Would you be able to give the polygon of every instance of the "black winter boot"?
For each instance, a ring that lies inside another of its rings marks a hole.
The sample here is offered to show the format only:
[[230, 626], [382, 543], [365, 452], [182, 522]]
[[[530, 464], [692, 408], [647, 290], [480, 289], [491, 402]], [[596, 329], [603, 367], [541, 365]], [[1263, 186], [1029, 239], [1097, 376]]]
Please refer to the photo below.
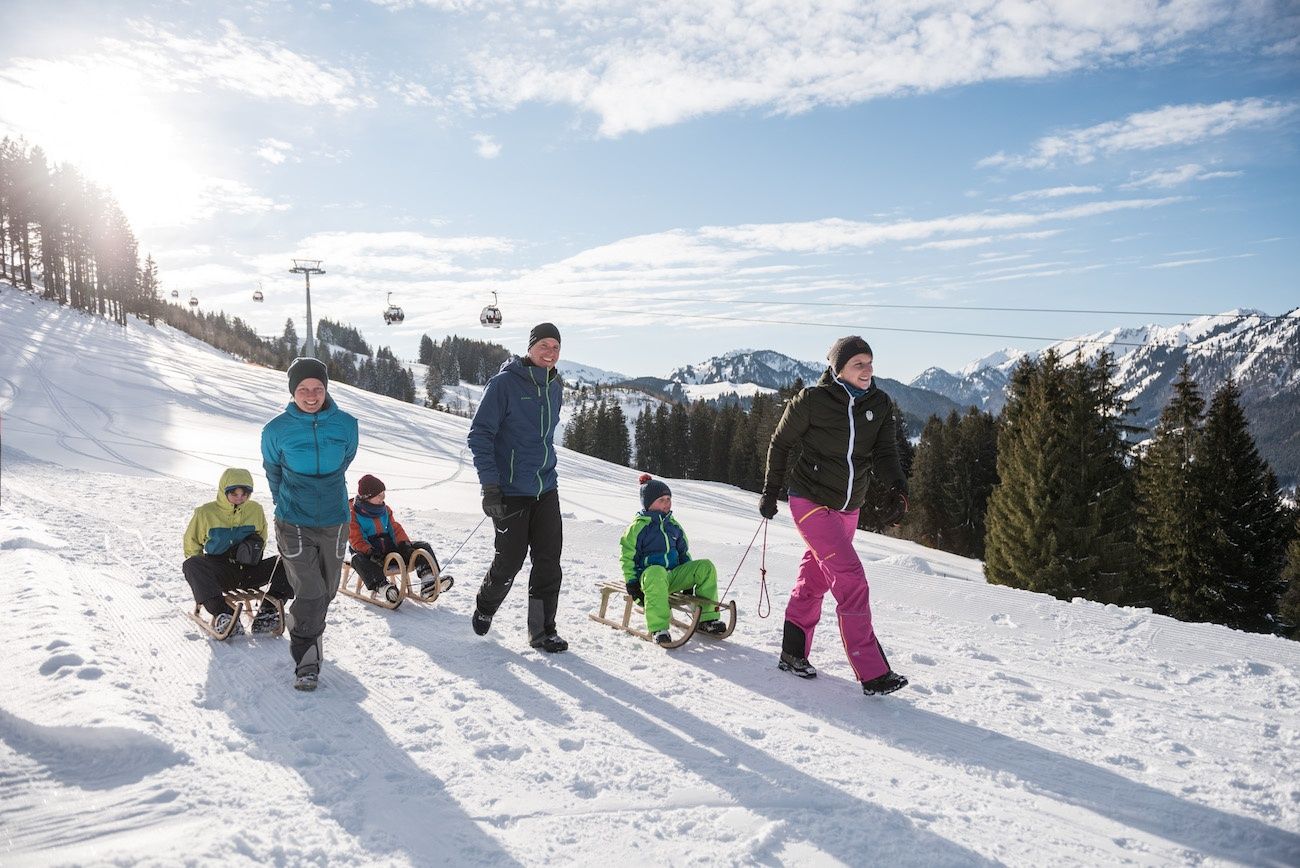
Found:
[[871, 680], [862, 682], [863, 692], [867, 695], [884, 695], [897, 691], [909, 683], [907, 678], [891, 670], [883, 675]]
[[807, 658], [800, 656], [794, 656], [782, 651], [778, 663], [778, 668], [783, 671], [788, 671], [802, 678], [810, 679], [816, 677], [817, 672]]

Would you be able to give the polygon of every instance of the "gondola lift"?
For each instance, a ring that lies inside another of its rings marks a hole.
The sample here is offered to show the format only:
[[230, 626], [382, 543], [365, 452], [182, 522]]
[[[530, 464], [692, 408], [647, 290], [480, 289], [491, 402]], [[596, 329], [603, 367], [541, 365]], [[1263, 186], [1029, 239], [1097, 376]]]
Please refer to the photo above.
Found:
[[179, 291], [175, 289], [173, 289], [170, 294], [172, 298], [179, 298]]
[[191, 308], [197, 308], [199, 304], [199, 299], [195, 296], [191, 296], [188, 303]]
[[259, 281], [259, 288], [254, 292], [252, 297], [254, 302], [264, 302], [264, 297], [263, 293], [261, 289], [261, 284]]
[[493, 328], [500, 328], [503, 320], [502, 314], [500, 310], [497, 306], [497, 293], [493, 290], [493, 303], [483, 308], [480, 317], [480, 322], [482, 326]]
[[388, 292], [388, 306], [383, 315], [384, 321], [388, 326], [396, 322], [399, 323], [404, 321], [404, 313], [401, 307], [392, 303], [391, 298], [392, 293]]

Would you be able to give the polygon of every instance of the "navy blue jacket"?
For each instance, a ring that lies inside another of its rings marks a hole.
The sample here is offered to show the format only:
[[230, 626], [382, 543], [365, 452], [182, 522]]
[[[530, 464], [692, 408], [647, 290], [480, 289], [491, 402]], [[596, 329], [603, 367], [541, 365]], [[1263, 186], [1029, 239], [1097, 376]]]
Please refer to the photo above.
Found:
[[471, 425], [467, 440], [480, 483], [498, 485], [504, 495], [537, 497], [557, 486], [554, 432], [562, 400], [562, 385], [557, 370], [524, 364], [522, 357], [504, 362], [499, 372], [489, 380]]
[[291, 401], [284, 411], [264, 426], [261, 441], [264, 469], [275, 505], [275, 517], [285, 523], [310, 527], [328, 527], [350, 523], [349, 495], [344, 474], [356, 455], [358, 444], [358, 423], [354, 417], [338, 408], [328, 395], [322, 409], [314, 414], [304, 413]]
[[640, 580], [642, 574], [647, 567], [655, 565], [661, 566], [670, 572], [683, 564], [690, 562], [689, 544], [683, 528], [671, 513], [644, 510], [639, 512], [621, 539], [621, 563], [625, 582], [629, 583]]

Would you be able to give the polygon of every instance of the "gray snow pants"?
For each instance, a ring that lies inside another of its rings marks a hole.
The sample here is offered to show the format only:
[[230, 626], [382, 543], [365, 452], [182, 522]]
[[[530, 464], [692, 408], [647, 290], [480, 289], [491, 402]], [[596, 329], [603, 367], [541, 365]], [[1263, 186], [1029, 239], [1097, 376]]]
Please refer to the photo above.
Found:
[[295, 663], [295, 675], [319, 674], [322, 657], [321, 637], [325, 628], [327, 610], [339, 587], [342, 563], [348, 541], [348, 525], [309, 527], [285, 523], [277, 519], [275, 525], [278, 550], [294, 593], [294, 598], [287, 611], [286, 624], [290, 637], [290, 650]]

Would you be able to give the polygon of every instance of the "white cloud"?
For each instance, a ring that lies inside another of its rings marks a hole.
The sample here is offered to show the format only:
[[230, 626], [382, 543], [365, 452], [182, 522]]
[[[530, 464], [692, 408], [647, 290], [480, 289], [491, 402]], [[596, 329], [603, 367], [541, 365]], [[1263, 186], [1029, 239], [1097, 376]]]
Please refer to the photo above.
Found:
[[260, 146], [255, 153], [261, 158], [274, 165], [279, 165], [290, 159], [293, 145], [287, 142], [272, 138], [266, 138], [259, 141]]
[[1192, 163], [1182, 165], [1172, 169], [1157, 170], [1136, 175], [1132, 180], [1119, 186], [1124, 189], [1134, 189], [1149, 187], [1168, 189], [1188, 182], [1237, 177], [1244, 174], [1240, 171], [1218, 171], [1208, 172], [1199, 164]]
[[476, 153], [481, 157], [485, 159], [493, 159], [500, 155], [502, 147], [490, 134], [474, 134], [473, 138], [476, 143]]
[[1098, 193], [1103, 189], [1098, 186], [1084, 186], [1070, 185], [1025, 191], [1008, 197], [1009, 201], [1020, 201], [1057, 198], [1068, 196]]
[[1147, 269], [1158, 269], [1177, 268], [1200, 264], [1209, 263], [1227, 260], [1254, 257], [1255, 253], [1244, 253], [1240, 254], [1212, 257], [1192, 258], [1177, 260], [1142, 266]]
[[1028, 168], [1043, 168], [1060, 162], [1087, 163], [1100, 157], [1126, 151], [1139, 151], [1187, 145], [1242, 129], [1271, 125], [1292, 114], [1297, 108], [1296, 103], [1283, 103], [1257, 98], [1212, 103], [1165, 106], [1154, 110], [1131, 114], [1122, 119], [1040, 138], [1027, 155], [1010, 155], [1000, 152], [978, 162], [979, 167], [1006, 166]]
[[[967, 0], [836, 2], [777, 0], [749, 3], [714, 3], [683, 0], [600, 2], [593, 0], [425, 0], [425, 5], [466, 17], [479, 16], [492, 33], [491, 45], [472, 54], [467, 75], [456, 74], [448, 91], [480, 110], [512, 109], [526, 102], [569, 104], [598, 116], [600, 133], [615, 137], [720, 112], [753, 109], [788, 114], [911, 93], [928, 92], [990, 80], [1036, 78], [1118, 62], [1165, 56], [1178, 52], [1191, 37], [1212, 32], [1221, 43], [1241, 36], [1255, 44], [1272, 15], [1271, 1], [1243, 8], [1229, 0], [1117, 0], [972, 3]], [[371, 0], [393, 9], [408, 8], [414, 0]]]

